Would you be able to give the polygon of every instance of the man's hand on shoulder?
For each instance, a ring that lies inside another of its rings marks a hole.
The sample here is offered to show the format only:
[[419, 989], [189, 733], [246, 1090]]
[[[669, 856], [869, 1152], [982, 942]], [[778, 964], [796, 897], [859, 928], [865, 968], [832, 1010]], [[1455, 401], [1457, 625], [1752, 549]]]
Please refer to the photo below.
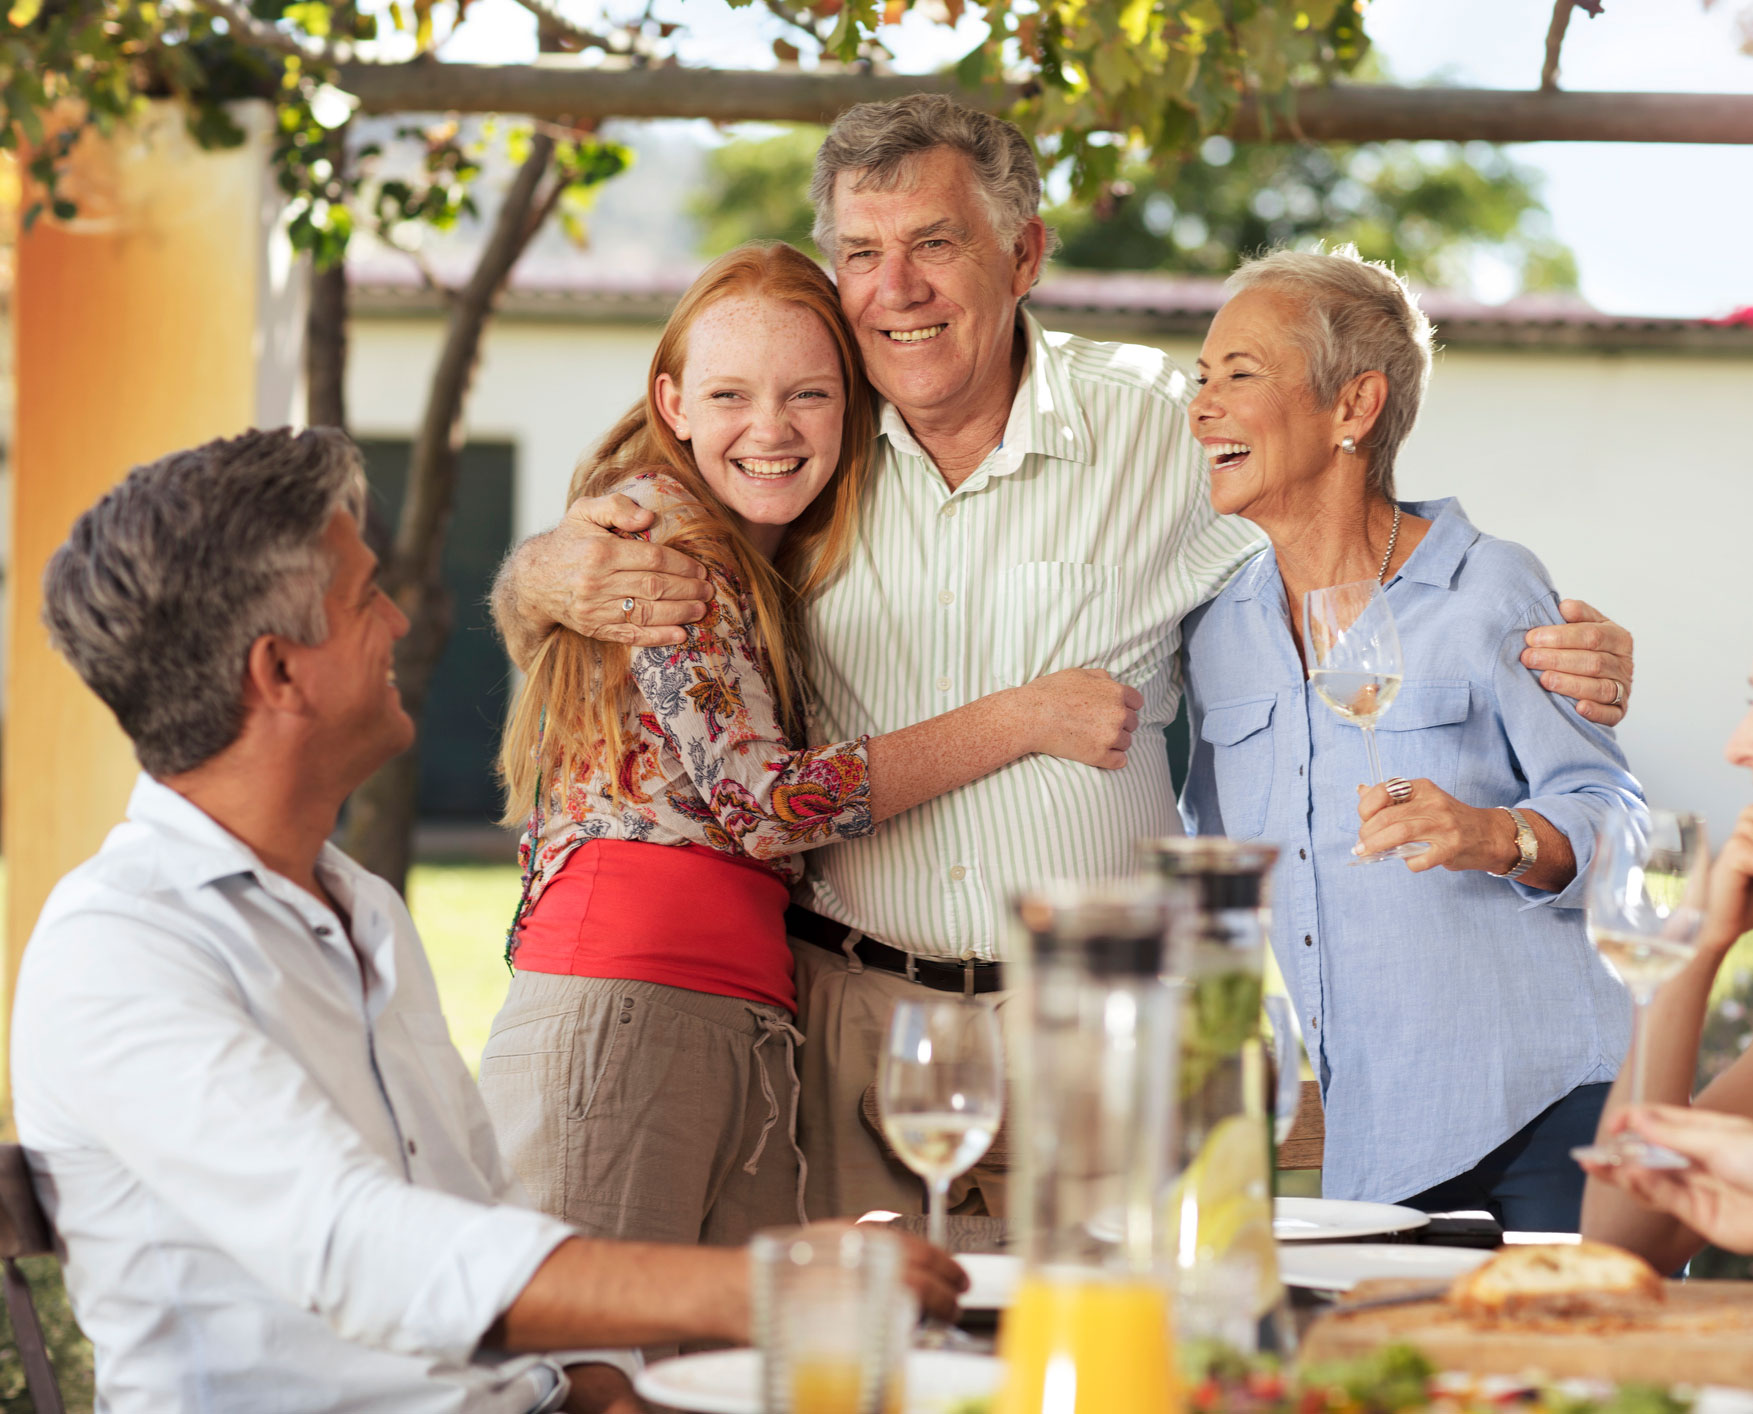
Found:
[[577, 500], [554, 529], [525, 541], [505, 560], [493, 592], [493, 614], [515, 663], [524, 668], [549, 630], [558, 623], [591, 638], [643, 647], [685, 641], [684, 625], [702, 617], [711, 595], [702, 566], [676, 550], [615, 534], [649, 529], [654, 515], [625, 494]]
[[1540, 672], [1541, 685], [1552, 692], [1578, 700], [1577, 712], [1592, 722], [1614, 727], [1626, 716], [1634, 668], [1632, 637], [1628, 630], [1607, 618], [1584, 601], [1564, 600], [1559, 607], [1566, 623], [1529, 629], [1521, 659], [1525, 667]]

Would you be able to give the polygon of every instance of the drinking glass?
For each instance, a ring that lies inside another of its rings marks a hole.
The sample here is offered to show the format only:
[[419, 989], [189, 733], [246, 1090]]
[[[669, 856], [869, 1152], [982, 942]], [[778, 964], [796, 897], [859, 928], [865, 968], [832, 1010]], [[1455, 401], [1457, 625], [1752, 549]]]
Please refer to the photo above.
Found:
[[761, 1357], [762, 1409], [769, 1414], [893, 1414], [904, 1406], [904, 1359], [916, 1307], [903, 1281], [904, 1256], [894, 1235], [866, 1226], [847, 1229], [803, 1228], [772, 1230], [757, 1234], [751, 1245], [751, 1285], [753, 1332]]
[[[1705, 822], [1696, 814], [1651, 809], [1647, 834], [1631, 812], [1617, 808], [1608, 814], [1598, 834], [1586, 892], [1588, 932], [1597, 950], [1626, 985], [1633, 1000], [1631, 1104], [1639, 1104], [1643, 1098], [1646, 1008], [1661, 985], [1684, 967], [1696, 951], [1704, 912], [1709, 861]], [[1687, 1159], [1671, 1150], [1626, 1130], [1603, 1143], [1572, 1149], [1572, 1157], [1597, 1162], [1669, 1169], [1687, 1167]]]
[[[1371, 772], [1377, 785], [1385, 781], [1375, 740], [1375, 722], [1389, 709], [1402, 684], [1403, 657], [1395, 621], [1379, 582], [1371, 579], [1309, 591], [1303, 601], [1304, 642], [1311, 686], [1319, 699], [1341, 719], [1362, 728]], [[1413, 857], [1430, 850], [1429, 842], [1415, 841], [1353, 858], [1350, 864], [1359, 865]]]
[[1002, 1046], [997, 1015], [991, 1007], [967, 1000], [897, 1002], [892, 1013], [878, 1074], [878, 1099], [885, 1136], [905, 1165], [924, 1180], [929, 1194], [928, 1239], [940, 1248], [947, 1247], [947, 1195], [950, 1182], [973, 1166], [990, 1146], [1002, 1116], [1004, 1087]]

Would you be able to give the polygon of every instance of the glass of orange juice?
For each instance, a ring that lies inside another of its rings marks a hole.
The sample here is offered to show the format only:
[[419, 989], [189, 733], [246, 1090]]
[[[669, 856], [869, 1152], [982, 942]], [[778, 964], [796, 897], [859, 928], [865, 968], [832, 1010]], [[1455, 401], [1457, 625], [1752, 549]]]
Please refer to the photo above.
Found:
[[917, 1315], [913, 1299], [902, 1281], [902, 1252], [894, 1236], [879, 1230], [857, 1227], [844, 1229], [788, 1228], [758, 1234], [751, 1246], [754, 1333], [762, 1358], [763, 1409], [768, 1414], [900, 1414], [904, 1401], [904, 1363], [909, 1334]]

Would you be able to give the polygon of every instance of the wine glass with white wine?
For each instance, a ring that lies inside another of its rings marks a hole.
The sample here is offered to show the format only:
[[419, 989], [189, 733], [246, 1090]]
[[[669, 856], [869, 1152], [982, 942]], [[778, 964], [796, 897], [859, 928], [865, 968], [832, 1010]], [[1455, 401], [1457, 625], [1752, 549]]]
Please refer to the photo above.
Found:
[[905, 1165], [924, 1180], [928, 1195], [928, 1241], [947, 1251], [947, 1197], [950, 1183], [977, 1163], [991, 1145], [1002, 1117], [1004, 1086], [1002, 1040], [997, 1016], [993, 1008], [971, 1000], [898, 1001], [892, 1013], [877, 1076], [878, 1102], [884, 1136]]
[[[1318, 699], [1343, 720], [1359, 727], [1363, 732], [1370, 769], [1376, 785], [1385, 781], [1375, 740], [1375, 722], [1389, 709], [1400, 689], [1404, 672], [1402, 651], [1394, 617], [1379, 582], [1371, 579], [1309, 591], [1303, 599], [1304, 640], [1310, 683]], [[1355, 857], [1350, 863], [1357, 865], [1414, 857], [1431, 849], [1428, 842], [1416, 841]]]
[[[1696, 814], [1651, 809], [1647, 833], [1633, 813], [1618, 807], [1609, 813], [1598, 834], [1587, 886], [1587, 930], [1597, 950], [1626, 985], [1633, 1000], [1630, 1104], [1639, 1104], [1643, 1098], [1646, 1010], [1658, 988], [1683, 968], [1696, 952], [1704, 915], [1709, 864], [1705, 822]], [[1602, 1143], [1572, 1149], [1572, 1157], [1597, 1163], [1634, 1164], [1648, 1168], [1685, 1168], [1689, 1161], [1671, 1150], [1626, 1130]]]

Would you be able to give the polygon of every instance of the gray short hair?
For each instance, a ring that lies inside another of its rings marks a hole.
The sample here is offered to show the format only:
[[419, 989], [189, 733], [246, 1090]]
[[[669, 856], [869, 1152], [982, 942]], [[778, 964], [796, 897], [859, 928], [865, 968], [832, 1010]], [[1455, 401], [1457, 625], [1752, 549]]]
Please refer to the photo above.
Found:
[[1279, 251], [1244, 261], [1225, 284], [1233, 292], [1265, 288], [1301, 298], [1301, 316], [1286, 332], [1306, 356], [1310, 390], [1319, 409], [1332, 408], [1345, 384], [1363, 372], [1377, 370], [1384, 374], [1389, 385], [1383, 409], [1361, 445], [1370, 453], [1369, 473], [1374, 488], [1393, 500], [1396, 453], [1414, 427], [1432, 366], [1432, 328], [1403, 279], [1388, 264], [1362, 260], [1355, 246], [1347, 244], [1330, 251]]
[[[809, 193], [816, 215], [812, 235], [817, 248], [832, 261], [837, 235], [834, 211], [835, 180], [841, 172], [858, 172], [853, 189], [887, 191], [904, 186], [914, 159], [935, 148], [951, 148], [967, 156], [990, 224], [1001, 247], [1011, 249], [1026, 222], [1039, 214], [1042, 184], [1033, 149], [1018, 126], [940, 94], [918, 93], [895, 100], [857, 104], [839, 116], [819, 148]], [[1047, 253], [1058, 243], [1049, 229]]]
[[192, 769], [232, 745], [243, 726], [242, 684], [250, 647], [264, 633], [314, 645], [329, 634], [323, 601], [336, 567], [322, 540], [336, 510], [361, 518], [366, 494], [359, 451], [345, 434], [327, 427], [296, 433], [285, 428], [218, 440], [142, 465], [80, 517], [44, 572], [43, 617], [54, 646], [117, 717], [145, 771], [160, 779]]

